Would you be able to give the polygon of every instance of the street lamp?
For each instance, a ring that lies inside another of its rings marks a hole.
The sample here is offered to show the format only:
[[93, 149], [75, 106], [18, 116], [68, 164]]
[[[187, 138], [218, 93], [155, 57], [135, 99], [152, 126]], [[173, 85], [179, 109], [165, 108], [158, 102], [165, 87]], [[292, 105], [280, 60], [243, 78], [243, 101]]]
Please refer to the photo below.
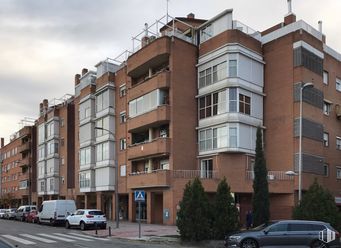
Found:
[[[116, 224], [116, 228], [119, 228], [119, 205], [118, 188], [118, 164], [116, 155], [116, 151], [115, 153], [115, 208]], [[114, 137], [115, 137], [114, 133], [111, 131], [107, 129], [99, 127], [95, 127], [95, 130], [101, 130], [106, 131]], [[115, 148], [116, 150], [116, 145]]]
[[299, 177], [298, 180], [299, 180], [298, 184], [298, 201], [300, 204], [302, 197], [302, 114], [303, 110], [302, 106], [303, 98], [303, 90], [306, 88], [310, 88], [314, 86], [313, 83], [309, 82], [307, 83], [301, 84], [300, 89], [300, 105], [299, 128], [299, 157], [298, 176]]

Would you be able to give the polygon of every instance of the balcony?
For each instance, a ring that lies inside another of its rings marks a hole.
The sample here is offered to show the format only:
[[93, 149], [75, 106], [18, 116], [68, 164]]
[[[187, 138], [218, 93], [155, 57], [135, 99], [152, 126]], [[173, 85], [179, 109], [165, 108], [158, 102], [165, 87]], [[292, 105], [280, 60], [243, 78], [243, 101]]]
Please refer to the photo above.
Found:
[[170, 172], [172, 171], [166, 170], [154, 170], [154, 171], [147, 173], [149, 172], [137, 173], [132, 173], [128, 175], [127, 180], [127, 187], [131, 189], [140, 188], [162, 187], [170, 187]]
[[141, 75], [145, 72], [150, 68], [154, 67], [163, 63], [167, 62], [170, 52], [170, 47], [171, 41], [169, 37], [165, 36], [155, 40], [142, 48], [142, 49], [138, 51], [129, 57], [127, 63], [127, 72], [129, 76], [133, 77], [137, 77]]
[[25, 158], [21, 160], [18, 164], [18, 166], [23, 168], [24, 167], [29, 167], [30, 163], [30, 161], [29, 157], [25, 157]]
[[29, 152], [31, 148], [31, 142], [27, 142], [25, 143], [18, 147], [20, 148], [18, 149], [20, 153]]
[[155, 109], [149, 112], [136, 116], [137, 117], [130, 118], [127, 120], [128, 130], [130, 132], [137, 131], [148, 128], [161, 125], [164, 124], [169, 123], [170, 119], [170, 106], [168, 105], [163, 105], [159, 106]]
[[170, 86], [170, 73], [169, 71], [165, 69], [165, 70], [159, 72], [145, 79], [145, 80], [133, 85], [129, 90], [128, 93], [128, 101], [130, 101], [148, 93], [156, 89], [160, 89], [169, 88]]
[[170, 139], [168, 138], [159, 138], [147, 143], [142, 143], [130, 146], [128, 149], [128, 160], [130, 160], [148, 157], [154, 157], [162, 155], [166, 155], [170, 153]]
[[219, 173], [218, 171], [208, 171], [204, 176], [201, 170], [174, 170], [173, 173], [173, 178], [180, 180], [188, 181], [193, 179], [196, 178], [200, 178], [200, 180], [205, 190], [205, 192], [216, 192], [218, 184], [220, 180]]

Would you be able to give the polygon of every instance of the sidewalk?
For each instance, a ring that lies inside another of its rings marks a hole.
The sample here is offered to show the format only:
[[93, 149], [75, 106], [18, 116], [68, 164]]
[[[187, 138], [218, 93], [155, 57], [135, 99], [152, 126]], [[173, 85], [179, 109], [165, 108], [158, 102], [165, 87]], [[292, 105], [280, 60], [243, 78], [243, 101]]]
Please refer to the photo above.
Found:
[[135, 240], [153, 241], [172, 242], [179, 242], [179, 235], [177, 231], [177, 227], [175, 226], [160, 225], [154, 224], [149, 224], [141, 223], [141, 238], [139, 238], [139, 224], [134, 222], [120, 221], [119, 228], [116, 228], [116, 222], [108, 221], [107, 224], [107, 229], [105, 230], [98, 229], [96, 234], [96, 230], [92, 230], [84, 231], [89, 235], [101, 237], [109, 237], [109, 227], [111, 227], [111, 237], [126, 239]]

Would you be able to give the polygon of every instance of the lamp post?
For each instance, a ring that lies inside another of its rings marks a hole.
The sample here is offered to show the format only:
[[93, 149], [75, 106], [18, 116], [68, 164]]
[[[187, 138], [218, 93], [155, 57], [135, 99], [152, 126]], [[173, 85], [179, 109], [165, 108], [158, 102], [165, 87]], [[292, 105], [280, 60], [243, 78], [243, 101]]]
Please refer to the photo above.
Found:
[[299, 179], [298, 186], [298, 201], [300, 204], [302, 197], [302, 118], [303, 106], [302, 108], [303, 102], [303, 90], [306, 88], [315, 86], [310, 82], [307, 83], [301, 84], [300, 89], [300, 103], [299, 130], [299, 156], [298, 175], [298, 181]]
[[[116, 155], [116, 151], [115, 154], [115, 210], [116, 228], [119, 228], [119, 205], [118, 188], [118, 163]], [[95, 130], [102, 130], [107, 132], [115, 137], [114, 133], [111, 131], [107, 129], [99, 127], [95, 127]], [[116, 150], [116, 145], [115, 148]]]

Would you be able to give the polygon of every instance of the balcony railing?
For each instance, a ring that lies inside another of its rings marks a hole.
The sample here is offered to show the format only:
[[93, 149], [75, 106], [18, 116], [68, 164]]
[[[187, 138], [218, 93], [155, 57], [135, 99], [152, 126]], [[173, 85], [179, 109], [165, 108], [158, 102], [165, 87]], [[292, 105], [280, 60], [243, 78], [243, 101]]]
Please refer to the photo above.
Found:
[[173, 170], [173, 177], [176, 178], [190, 179], [198, 177], [198, 178], [203, 179], [219, 179], [218, 171], [210, 171], [192, 170]]
[[169, 154], [170, 152], [170, 138], [166, 138], [160, 137], [150, 142], [144, 143], [135, 144], [128, 147], [128, 158], [129, 160], [150, 156], [155, 156], [163, 154]]
[[[268, 180], [269, 182], [274, 181], [290, 181], [294, 179], [293, 176], [286, 175], [285, 172], [286, 171], [268, 171]], [[254, 178], [254, 171], [246, 171], [246, 179], [249, 180], [253, 180]]]
[[155, 170], [147, 172], [138, 172], [130, 173], [127, 180], [127, 187], [130, 188], [135, 188], [156, 187], [169, 187], [170, 185], [170, 170], [166, 170], [158, 169], [160, 170]]

